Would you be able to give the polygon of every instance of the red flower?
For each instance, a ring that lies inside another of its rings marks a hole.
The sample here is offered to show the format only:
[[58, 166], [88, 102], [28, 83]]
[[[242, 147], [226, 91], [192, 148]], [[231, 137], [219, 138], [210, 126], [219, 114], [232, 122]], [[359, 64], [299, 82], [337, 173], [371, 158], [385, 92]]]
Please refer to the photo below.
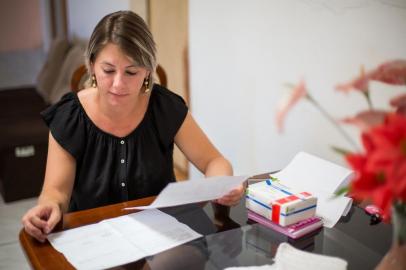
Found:
[[387, 220], [390, 216], [390, 207], [394, 201], [399, 201], [406, 202], [406, 117], [399, 114], [388, 114], [383, 124], [377, 126], [362, 134], [362, 140], [365, 152], [360, 154], [347, 154], [346, 160], [355, 172], [355, 178], [350, 187], [350, 194], [357, 199], [370, 199], [379, 207], [384, 211]]

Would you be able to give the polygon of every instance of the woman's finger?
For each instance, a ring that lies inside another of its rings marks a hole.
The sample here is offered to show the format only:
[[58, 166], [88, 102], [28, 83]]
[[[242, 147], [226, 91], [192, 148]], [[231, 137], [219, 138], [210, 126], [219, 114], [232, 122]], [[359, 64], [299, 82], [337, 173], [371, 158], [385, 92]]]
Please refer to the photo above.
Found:
[[223, 198], [229, 200], [234, 200], [242, 198], [245, 193], [243, 188], [235, 189], [231, 191], [229, 191], [231, 192], [222, 197]]
[[27, 222], [24, 227], [25, 231], [30, 235], [37, 239], [38, 241], [43, 242], [45, 241], [46, 237], [40, 229], [36, 227], [31, 223]]
[[220, 198], [216, 200], [217, 203], [228, 206], [233, 206], [238, 204], [245, 193], [245, 190], [244, 185], [239, 185], [239, 186], [230, 191], [229, 193]]
[[239, 197], [234, 197], [236, 198], [232, 197], [234, 198], [222, 198], [218, 199], [218, 203], [224, 205], [229, 206], [233, 206], [239, 203], [241, 198]]
[[47, 224], [45, 231], [46, 233], [50, 233], [58, 222], [60, 221], [61, 217], [61, 213], [59, 209], [60, 208], [53, 208], [49, 218]]
[[44, 231], [45, 228], [47, 224], [48, 223], [44, 220], [43, 220], [37, 216], [32, 216], [30, 219], [30, 223], [34, 225], [37, 228], [43, 231]]

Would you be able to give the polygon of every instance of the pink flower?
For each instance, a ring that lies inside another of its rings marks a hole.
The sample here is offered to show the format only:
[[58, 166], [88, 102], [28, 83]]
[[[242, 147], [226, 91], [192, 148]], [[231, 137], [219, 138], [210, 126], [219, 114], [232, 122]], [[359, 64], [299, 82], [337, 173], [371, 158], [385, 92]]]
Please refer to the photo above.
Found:
[[363, 66], [361, 67], [360, 76], [355, 78], [349, 82], [343, 84], [339, 84], [335, 86], [336, 90], [345, 92], [349, 92], [351, 90], [355, 89], [363, 92], [367, 92], [368, 90], [368, 78], [365, 74], [365, 72]]
[[355, 78], [349, 82], [343, 84], [339, 84], [335, 87], [338, 91], [342, 91], [347, 92], [354, 89], [364, 92], [368, 91], [369, 81], [374, 80], [393, 85], [406, 85], [406, 60], [393, 60], [384, 63], [380, 65], [376, 68], [370, 71], [365, 74], [362, 68], [360, 76]]
[[369, 110], [367, 111], [363, 111], [359, 113], [352, 117], [347, 117], [341, 120], [342, 123], [354, 125], [364, 132], [366, 131], [373, 126], [383, 123], [384, 120], [387, 113], [386, 111], [378, 110]]
[[278, 106], [276, 114], [276, 122], [277, 130], [280, 132], [284, 131], [283, 130], [285, 117], [292, 107], [301, 99], [307, 95], [307, 90], [305, 84], [305, 82], [302, 78], [298, 85], [295, 86], [292, 90], [293, 90], [288, 98], [282, 101]]
[[397, 96], [394, 98], [390, 100], [390, 105], [396, 108], [396, 112], [400, 114], [402, 114], [406, 116], [406, 94], [402, 94], [402, 95]]

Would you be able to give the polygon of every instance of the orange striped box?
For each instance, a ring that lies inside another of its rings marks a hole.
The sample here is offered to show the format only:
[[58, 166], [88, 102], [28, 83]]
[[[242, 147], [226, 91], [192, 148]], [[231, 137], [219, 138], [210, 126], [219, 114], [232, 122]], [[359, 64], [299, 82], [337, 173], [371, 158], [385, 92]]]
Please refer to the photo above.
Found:
[[247, 208], [281, 226], [287, 226], [297, 222], [314, 216], [316, 211], [317, 203], [317, 198], [308, 192], [302, 191], [296, 191], [284, 185], [279, 181], [275, 179], [269, 179], [264, 181], [249, 185], [246, 191], [246, 206]]

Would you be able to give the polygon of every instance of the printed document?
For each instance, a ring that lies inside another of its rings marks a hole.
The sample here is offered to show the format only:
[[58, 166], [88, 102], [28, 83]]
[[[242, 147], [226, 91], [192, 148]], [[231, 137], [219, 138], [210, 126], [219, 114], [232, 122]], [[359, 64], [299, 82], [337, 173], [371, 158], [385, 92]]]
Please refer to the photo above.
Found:
[[195, 180], [184, 181], [171, 183], [166, 186], [151, 205], [145, 206], [125, 208], [126, 210], [137, 209], [150, 209], [167, 207], [187, 204], [208, 201], [220, 198], [245, 181], [249, 177], [245, 176], [219, 176], [217, 177], [212, 177]]
[[350, 170], [328, 161], [304, 152], [299, 152], [285, 168], [279, 172], [271, 175], [277, 177], [281, 182], [287, 186], [309, 192], [318, 197], [316, 215], [323, 218], [324, 226], [331, 228], [336, 224], [342, 215], [346, 215], [350, 209], [352, 204], [352, 199], [344, 196], [336, 197], [334, 194], [342, 188], [348, 185], [354, 173]]
[[153, 255], [193, 240], [202, 236], [186, 225], [177, 221], [174, 217], [155, 209], [153, 209], [105, 220], [98, 223], [80, 227], [56, 233], [50, 234], [48, 239], [53, 247], [64, 255], [69, 262], [77, 269], [103, 269], [125, 264], [136, 261], [145, 257]]

